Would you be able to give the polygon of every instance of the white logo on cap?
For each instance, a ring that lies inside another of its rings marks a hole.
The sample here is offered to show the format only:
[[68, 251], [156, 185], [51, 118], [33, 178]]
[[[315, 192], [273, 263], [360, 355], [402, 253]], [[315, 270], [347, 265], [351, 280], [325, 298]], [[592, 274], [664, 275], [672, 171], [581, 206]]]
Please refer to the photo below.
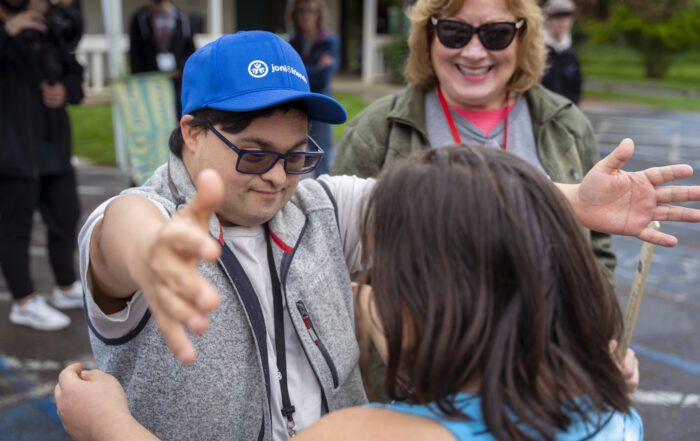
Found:
[[256, 78], [261, 78], [267, 75], [268, 71], [269, 71], [268, 67], [266, 63], [260, 60], [255, 60], [250, 63], [248, 67], [248, 71], [250, 75]]

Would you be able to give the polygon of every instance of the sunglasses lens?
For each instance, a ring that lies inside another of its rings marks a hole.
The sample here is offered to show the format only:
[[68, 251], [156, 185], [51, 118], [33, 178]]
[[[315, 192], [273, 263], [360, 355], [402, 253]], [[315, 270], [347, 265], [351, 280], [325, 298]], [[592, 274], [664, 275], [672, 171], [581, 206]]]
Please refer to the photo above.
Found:
[[516, 33], [517, 29], [513, 23], [494, 23], [492, 24], [482, 26], [479, 30], [480, 39], [485, 49], [492, 50], [501, 50], [510, 45]]
[[[475, 30], [473, 26], [460, 21], [441, 19], [437, 21], [436, 30], [438, 38], [442, 45], [449, 48], [456, 49], [466, 46], [470, 41]], [[510, 45], [517, 31], [515, 23], [505, 22], [485, 24], [476, 29], [483, 47], [488, 50], [501, 50]]]
[[322, 155], [302, 154], [304, 153], [296, 155], [290, 156], [287, 159], [287, 172], [293, 174], [300, 174], [307, 173], [311, 171], [316, 168], [322, 157]]
[[238, 164], [238, 172], [256, 174], [265, 172], [272, 167], [273, 163], [278, 159], [278, 156], [264, 152], [258, 153], [245, 152], [245, 153], [241, 155]]
[[448, 20], [440, 20], [437, 24], [437, 34], [438, 38], [443, 45], [449, 48], [461, 48], [468, 44], [474, 32], [474, 28], [469, 24]]

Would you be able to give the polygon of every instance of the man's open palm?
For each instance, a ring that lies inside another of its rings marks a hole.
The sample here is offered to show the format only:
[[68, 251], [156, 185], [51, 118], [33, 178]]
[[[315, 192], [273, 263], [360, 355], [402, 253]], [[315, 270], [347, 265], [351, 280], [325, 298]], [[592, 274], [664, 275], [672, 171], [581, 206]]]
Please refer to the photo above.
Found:
[[628, 172], [621, 169], [633, 154], [635, 144], [629, 139], [625, 139], [606, 157], [597, 163], [584, 178], [578, 192], [578, 199], [575, 203], [577, 215], [583, 224], [594, 230], [622, 235], [635, 236], [642, 240], [665, 246], [674, 246], [678, 242], [674, 236], [657, 231], [647, 226], [652, 220], [667, 221], [700, 222], [700, 210], [666, 204], [700, 200], [700, 186], [660, 186], [664, 184], [691, 176], [694, 170], [688, 165], [681, 164], [649, 168], [638, 172]]

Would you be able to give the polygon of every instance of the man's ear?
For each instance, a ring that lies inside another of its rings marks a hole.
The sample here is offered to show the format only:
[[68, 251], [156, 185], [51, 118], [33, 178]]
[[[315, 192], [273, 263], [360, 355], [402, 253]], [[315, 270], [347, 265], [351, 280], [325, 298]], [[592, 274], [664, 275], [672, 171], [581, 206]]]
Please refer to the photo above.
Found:
[[180, 127], [182, 135], [184, 142], [184, 147], [194, 154], [200, 144], [199, 137], [205, 136], [205, 132], [204, 128], [200, 127], [193, 127], [187, 123], [195, 118], [191, 115], [187, 114], [182, 117], [180, 121]]

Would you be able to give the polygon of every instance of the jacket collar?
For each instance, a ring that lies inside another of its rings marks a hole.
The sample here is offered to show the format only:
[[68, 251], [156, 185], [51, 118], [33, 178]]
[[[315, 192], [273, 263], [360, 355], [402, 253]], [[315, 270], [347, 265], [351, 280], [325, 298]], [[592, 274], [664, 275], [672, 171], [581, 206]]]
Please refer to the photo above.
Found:
[[563, 110], [568, 108], [573, 105], [569, 100], [561, 96], [548, 91], [542, 85], [538, 85], [525, 92], [525, 96], [529, 106], [530, 115], [533, 123], [533, 127], [537, 128], [547, 123]]
[[421, 90], [417, 89], [412, 86], [408, 86], [397, 94], [396, 102], [392, 110], [388, 113], [387, 118], [410, 126], [419, 131], [427, 141], [427, 129], [425, 115], [425, 109], [424, 100], [425, 92]]

